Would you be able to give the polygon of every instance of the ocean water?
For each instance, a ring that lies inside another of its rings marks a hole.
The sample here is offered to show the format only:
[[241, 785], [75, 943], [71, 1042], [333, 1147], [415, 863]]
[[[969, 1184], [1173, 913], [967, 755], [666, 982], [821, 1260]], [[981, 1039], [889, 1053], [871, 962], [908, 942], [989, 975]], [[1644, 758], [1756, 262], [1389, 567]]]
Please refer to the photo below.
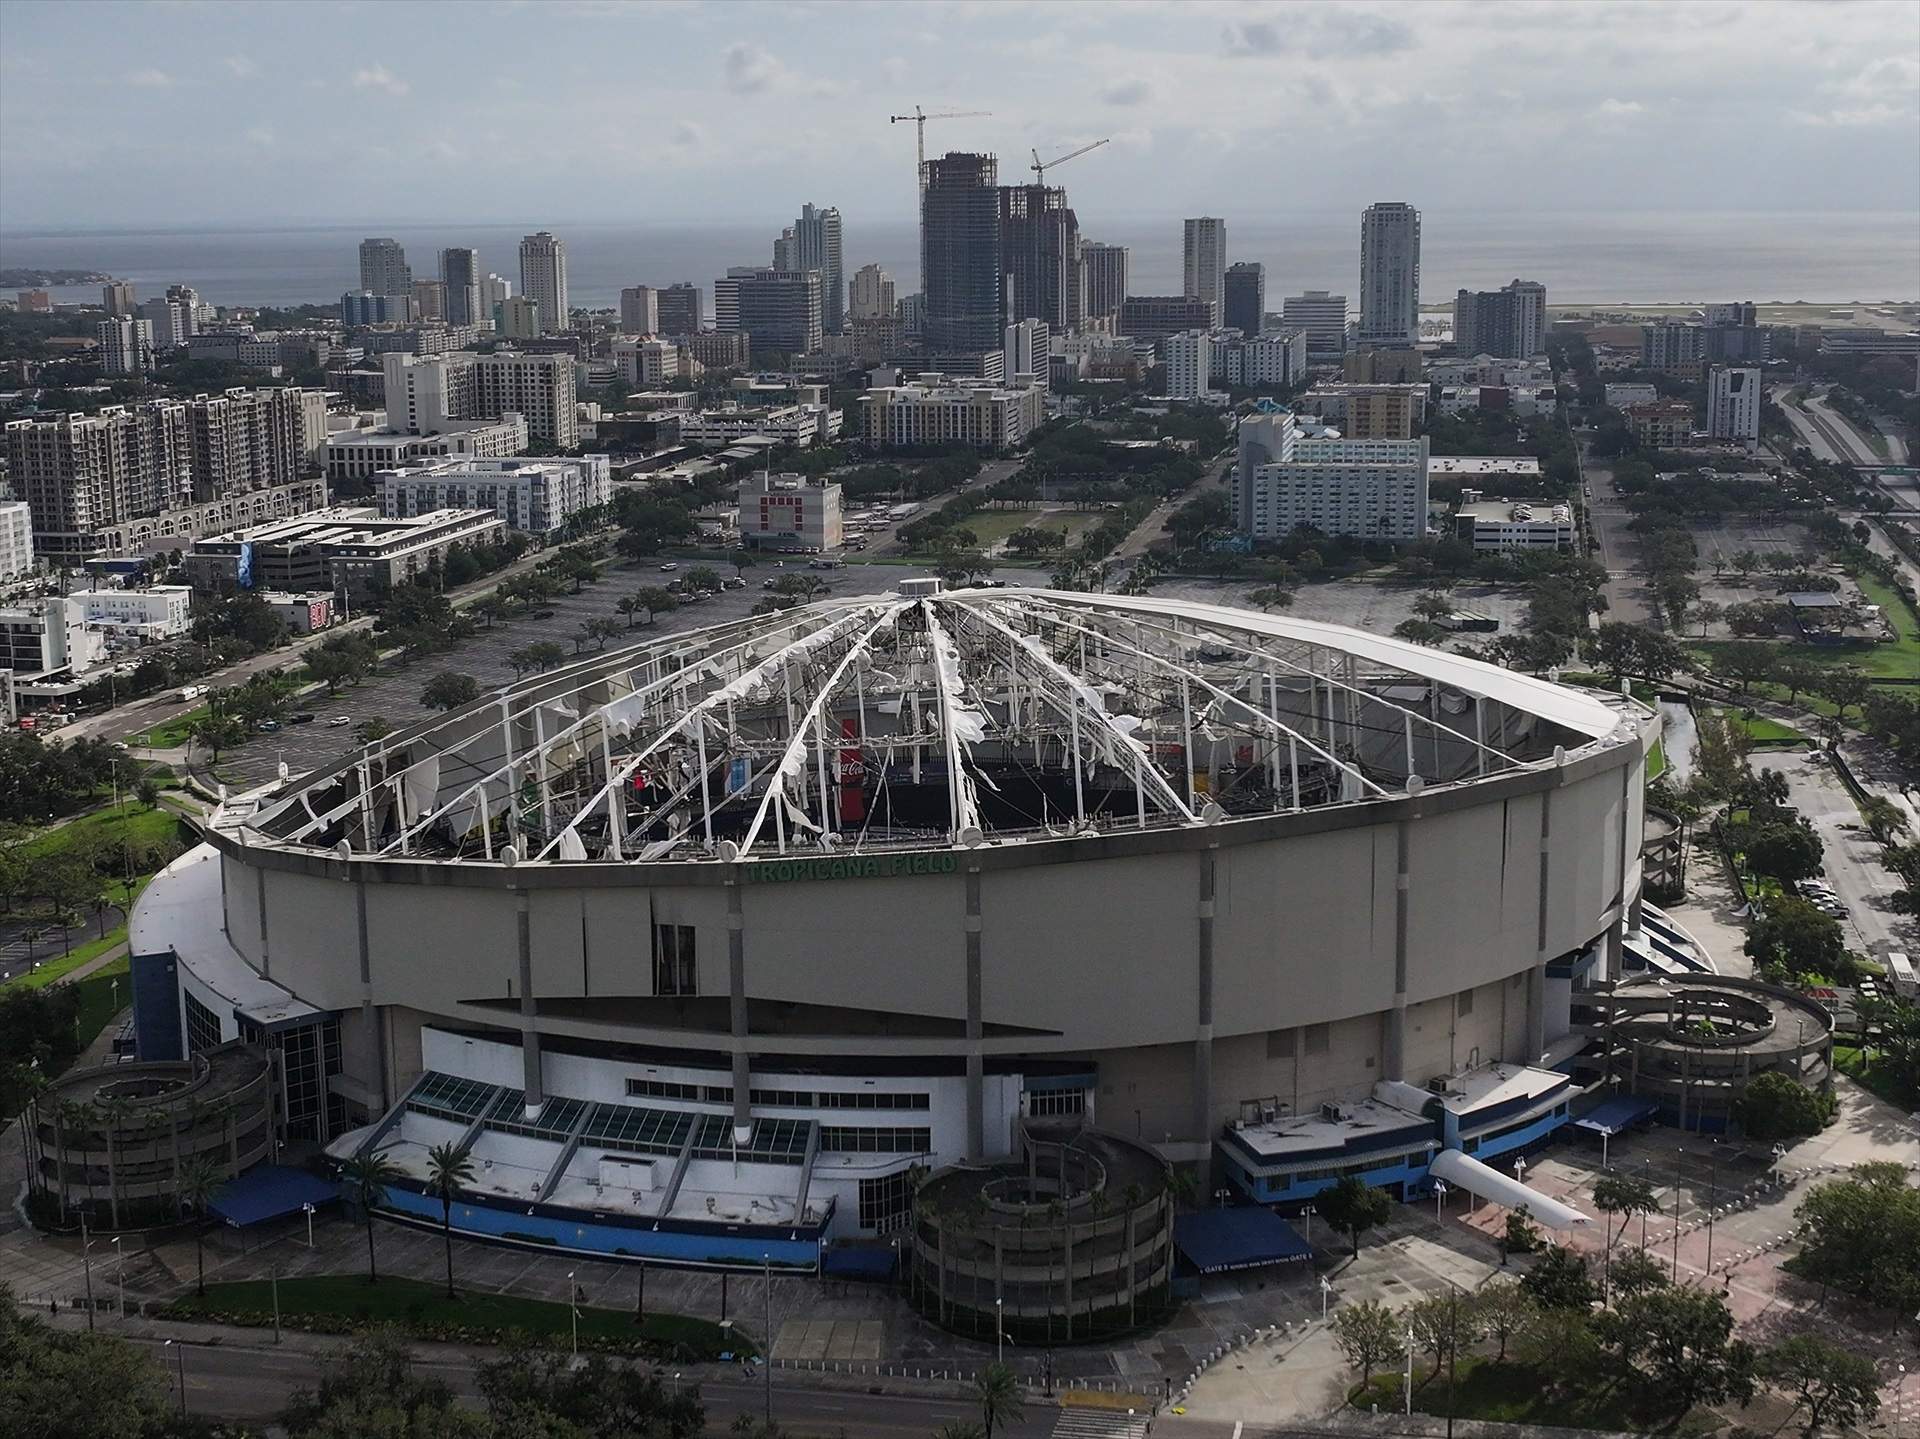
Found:
[[[1841, 302], [1920, 299], [1920, 215], [1910, 212], [1862, 212], [1818, 215], [1746, 213], [1450, 214], [1424, 211], [1421, 295], [1431, 305], [1461, 288], [1492, 288], [1518, 276], [1545, 282], [1551, 303], [1630, 302], [1649, 304], [1736, 300]], [[549, 228], [567, 243], [571, 300], [576, 306], [613, 307], [623, 286], [691, 281], [708, 290], [729, 265], [768, 263], [777, 224], [712, 223], [578, 224], [531, 219], [526, 225], [354, 226], [192, 230], [29, 232], [0, 230], [0, 265], [98, 269], [132, 281], [142, 299], [184, 282], [215, 304], [330, 303], [358, 283], [357, 244], [367, 234], [391, 234], [405, 246], [417, 276], [435, 276], [441, 247], [476, 247], [482, 267], [518, 282], [518, 239], [533, 229]], [[1303, 212], [1280, 219], [1227, 221], [1230, 257], [1265, 263], [1269, 309], [1278, 309], [1281, 296], [1310, 288], [1356, 293], [1359, 221], [1356, 215]], [[1104, 217], [1081, 213], [1084, 237], [1130, 246], [1130, 290], [1138, 294], [1177, 293], [1181, 285], [1181, 227], [1179, 217]], [[919, 288], [915, 227], [899, 220], [865, 223], [851, 215], [845, 230], [845, 271], [876, 261], [892, 274], [902, 295]], [[98, 299], [98, 289], [61, 288], [59, 301]]]

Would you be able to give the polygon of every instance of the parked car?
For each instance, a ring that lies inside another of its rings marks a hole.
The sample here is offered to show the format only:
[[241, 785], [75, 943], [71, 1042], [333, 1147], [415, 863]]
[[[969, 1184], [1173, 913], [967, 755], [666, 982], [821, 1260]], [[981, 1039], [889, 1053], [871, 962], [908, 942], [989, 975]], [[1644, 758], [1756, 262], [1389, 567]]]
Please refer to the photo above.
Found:
[[258, 727], [261, 732], [271, 732], [278, 731], [281, 727], [278, 721], [271, 719], [266, 719], [261, 722]]
[[294, 713], [290, 718], [290, 722], [295, 725], [299, 725], [312, 723], [316, 718], [315, 714], [308, 712]]
[[343, 727], [352, 723], [351, 718], [346, 715], [335, 715], [326, 722], [331, 727]]
[[660, 572], [672, 572], [677, 571], [679, 567], [676, 562], [669, 561], [660, 564], [658, 568]]
[[722, 579], [723, 588], [729, 590], [746, 588], [746, 581], [743, 577], [736, 575]]

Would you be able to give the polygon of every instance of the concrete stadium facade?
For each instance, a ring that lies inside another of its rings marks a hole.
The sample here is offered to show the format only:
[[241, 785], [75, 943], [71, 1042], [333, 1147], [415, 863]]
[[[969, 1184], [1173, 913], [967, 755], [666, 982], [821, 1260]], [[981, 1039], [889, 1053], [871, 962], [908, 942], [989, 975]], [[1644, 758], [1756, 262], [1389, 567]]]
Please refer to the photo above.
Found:
[[581, 1212], [651, 1233], [694, 1234], [672, 1253], [619, 1243], [616, 1252], [725, 1263], [721, 1239], [782, 1231], [802, 1245], [905, 1228], [915, 1177], [938, 1165], [1017, 1156], [1030, 1119], [1095, 1124], [1267, 1200], [1308, 1198], [1315, 1185], [1270, 1186], [1273, 1172], [1353, 1148], [1337, 1106], [1378, 1099], [1417, 1111], [1412, 1091], [1485, 1097], [1530, 1142], [1565, 1117], [1567, 1096], [1546, 1083], [1472, 1082], [1491, 1065], [1551, 1071], [1574, 985], [1614, 976], [1639, 892], [1644, 758], [1659, 721], [1640, 705], [1355, 631], [1204, 605], [1034, 591], [963, 591], [837, 601], [594, 657], [382, 741], [333, 770], [225, 802], [195, 850], [154, 881], [134, 916], [135, 990], [143, 1058], [243, 1037], [321, 1056], [317, 1104], [288, 1106], [288, 1126], [339, 1154], [457, 1139], [487, 1163], [473, 1206], [519, 1208], [579, 1249]]

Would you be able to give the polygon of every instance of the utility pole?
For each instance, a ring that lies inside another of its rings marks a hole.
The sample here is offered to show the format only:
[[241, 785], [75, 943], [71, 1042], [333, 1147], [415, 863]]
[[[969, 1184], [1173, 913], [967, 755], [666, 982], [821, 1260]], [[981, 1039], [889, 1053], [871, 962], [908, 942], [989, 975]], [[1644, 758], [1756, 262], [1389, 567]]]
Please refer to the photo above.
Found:
[[764, 1371], [764, 1421], [769, 1433], [773, 1432], [773, 1338], [771, 1328], [771, 1283], [770, 1254], [762, 1256], [765, 1281], [763, 1307], [763, 1333], [767, 1351], [763, 1357]]

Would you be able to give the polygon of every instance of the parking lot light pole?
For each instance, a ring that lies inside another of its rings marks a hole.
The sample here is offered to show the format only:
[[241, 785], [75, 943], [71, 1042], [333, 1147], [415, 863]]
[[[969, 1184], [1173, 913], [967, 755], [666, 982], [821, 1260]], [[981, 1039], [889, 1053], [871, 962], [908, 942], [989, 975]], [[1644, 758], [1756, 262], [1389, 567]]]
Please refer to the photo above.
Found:
[[1710, 1192], [1707, 1234], [1706, 1271], [1711, 1275], [1714, 1237], [1715, 1213], [1717, 1206], [1717, 1166], [1718, 1140], [1714, 1140], [1710, 1148]]
[[1681, 1183], [1683, 1176], [1678, 1172], [1679, 1162], [1684, 1155], [1684, 1149], [1676, 1148], [1676, 1161], [1675, 1202], [1671, 1282], [1677, 1285], [1678, 1254], [1680, 1233], [1681, 1199]]
[[175, 1339], [169, 1338], [163, 1342], [163, 1347], [174, 1347], [176, 1351], [176, 1362], [179, 1396], [179, 1410], [183, 1418], [187, 1415], [187, 1398], [184, 1374], [184, 1345]]
[[1434, 1185], [1436, 1208], [1436, 1222], [1441, 1221], [1444, 1202], [1447, 1192], [1447, 1187], [1443, 1181], [1435, 1180]]
[[89, 1333], [95, 1330], [95, 1321], [91, 1280], [90, 1243], [87, 1226], [87, 1209], [83, 1206], [78, 1210], [81, 1224], [83, 1269], [87, 1306], [87, 1321]]
[[773, 1433], [773, 1337], [771, 1329], [771, 1277], [770, 1254], [764, 1254], [763, 1261], [765, 1288], [763, 1326], [767, 1351], [763, 1358], [765, 1374], [764, 1381], [764, 1420], [769, 1433]]

